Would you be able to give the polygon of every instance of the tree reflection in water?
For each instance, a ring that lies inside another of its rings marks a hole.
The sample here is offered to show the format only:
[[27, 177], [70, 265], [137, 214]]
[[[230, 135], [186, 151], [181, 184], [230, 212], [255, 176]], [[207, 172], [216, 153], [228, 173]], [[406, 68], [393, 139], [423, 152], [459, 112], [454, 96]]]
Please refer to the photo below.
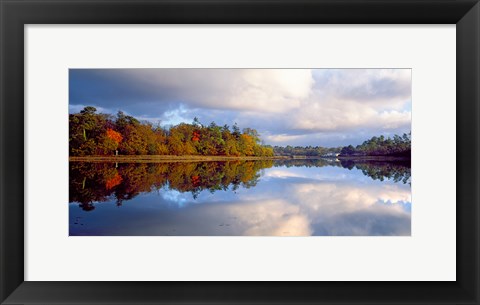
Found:
[[207, 190], [211, 192], [230, 189], [234, 191], [240, 187], [249, 188], [255, 186], [260, 176], [260, 169], [272, 167], [273, 160], [264, 160], [260, 161], [196, 162], [119, 164], [117, 168], [113, 163], [92, 163], [74, 162], [70, 163], [70, 183], [69, 202], [79, 202], [82, 210], [89, 211], [94, 209], [92, 202], [103, 202], [115, 198], [117, 205], [122, 205], [123, 201], [129, 200], [143, 192], [157, 191], [164, 187], [182, 192], [191, 192], [195, 199], [201, 191]]
[[350, 170], [354, 168], [361, 170], [364, 175], [368, 176], [374, 180], [384, 181], [386, 179], [390, 179], [396, 182], [402, 182], [405, 184], [411, 184], [411, 166], [410, 160], [402, 161], [389, 162], [385, 161], [363, 161], [341, 160], [341, 166]]
[[274, 160], [236, 161], [208, 162], [176, 162], [127, 164], [101, 163], [70, 162], [69, 201], [79, 203], [80, 208], [86, 211], [95, 210], [94, 202], [104, 202], [114, 199], [118, 206], [142, 193], [146, 193], [166, 188], [183, 193], [190, 192], [195, 200], [202, 191], [208, 190], [212, 193], [218, 191], [236, 191], [239, 187], [248, 188], [256, 186], [261, 176], [261, 169], [276, 167], [314, 167], [335, 166], [350, 169], [357, 168], [365, 175], [375, 180], [383, 181], [387, 179], [410, 184], [410, 162], [382, 162], [342, 160], [341, 162], [327, 159], [306, 159], [304, 160]]

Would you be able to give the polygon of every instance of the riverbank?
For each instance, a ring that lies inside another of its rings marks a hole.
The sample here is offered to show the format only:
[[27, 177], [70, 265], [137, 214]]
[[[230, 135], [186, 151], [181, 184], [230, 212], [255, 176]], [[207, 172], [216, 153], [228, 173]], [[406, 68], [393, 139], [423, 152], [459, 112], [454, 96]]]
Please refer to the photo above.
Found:
[[116, 156], [69, 156], [69, 162], [102, 162], [125, 163], [144, 163], [167, 162], [192, 162], [199, 161], [197, 162], [213, 161], [233, 161], [237, 160], [241, 161], [254, 160], [267, 160], [290, 159], [290, 157], [281, 156], [265, 157], [241, 156], [243, 157], [229, 156], [210, 156], [188, 155], [181, 156], [171, 155], [120, 155]]

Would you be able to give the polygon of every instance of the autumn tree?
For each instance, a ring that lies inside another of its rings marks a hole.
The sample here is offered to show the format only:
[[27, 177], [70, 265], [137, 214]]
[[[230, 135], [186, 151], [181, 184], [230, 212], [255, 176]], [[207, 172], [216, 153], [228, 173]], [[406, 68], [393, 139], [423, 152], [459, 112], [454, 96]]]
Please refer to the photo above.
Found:
[[115, 151], [117, 150], [119, 145], [123, 138], [123, 136], [118, 132], [110, 128], [107, 128], [105, 137], [103, 142], [103, 146], [104, 146], [106, 150]]
[[107, 155], [118, 149], [120, 154], [129, 155], [214, 155], [237, 156], [273, 156], [273, 149], [260, 144], [260, 134], [253, 128], [244, 128], [242, 132], [235, 122], [231, 131], [229, 125], [219, 126], [214, 122], [204, 126], [196, 116], [191, 124], [183, 123], [164, 129], [159, 125], [154, 126], [149, 122], [143, 122], [119, 110], [115, 118], [107, 114], [97, 114], [95, 107], [88, 106], [78, 113], [69, 115], [70, 134], [69, 141], [71, 155]]

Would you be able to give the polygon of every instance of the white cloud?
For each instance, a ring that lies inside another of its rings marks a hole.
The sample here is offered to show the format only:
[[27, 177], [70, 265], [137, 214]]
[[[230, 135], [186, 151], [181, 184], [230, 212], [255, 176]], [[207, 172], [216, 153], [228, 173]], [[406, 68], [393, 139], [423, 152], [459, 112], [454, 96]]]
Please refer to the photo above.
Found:
[[306, 136], [302, 135], [293, 135], [283, 134], [279, 134], [277, 135], [267, 135], [264, 137], [266, 141], [270, 143], [283, 142], [289, 142], [300, 139]]
[[335, 69], [333, 70], [320, 70], [316, 79], [321, 86], [320, 94], [331, 97], [334, 96], [341, 100], [349, 100], [377, 106], [399, 107], [409, 99], [411, 95], [411, 69]]
[[151, 91], [153, 96], [167, 97], [194, 107], [210, 107], [219, 109], [230, 109], [266, 112], [280, 112], [300, 106], [300, 100], [305, 99], [309, 95], [314, 82], [311, 71], [307, 69], [164, 69], [160, 70], [152, 69], [150, 70], [126, 70], [124, 75], [139, 85], [139, 90]]
[[378, 110], [370, 105], [360, 102], [340, 100], [333, 98], [332, 99], [323, 101], [321, 107], [311, 109], [308, 105], [311, 102], [305, 102], [303, 107], [298, 111], [291, 115], [292, 118], [290, 126], [293, 129], [315, 132], [344, 131], [359, 129], [364, 129], [369, 130], [376, 129], [380, 132], [401, 127], [408, 129], [411, 123], [411, 112], [407, 110], [402, 111], [392, 110]]
[[235, 108], [271, 112], [280, 112], [299, 107], [302, 100], [309, 96], [314, 81], [310, 70], [306, 69], [263, 69], [259, 70], [243, 70], [241, 73], [244, 87], [238, 88], [239, 90], [230, 99]]
[[411, 118], [410, 106], [411, 101], [411, 69], [341, 69], [337, 70], [320, 70], [315, 72], [315, 88], [309, 98], [302, 101], [301, 105], [297, 111], [291, 114], [291, 129], [307, 130], [319, 132], [324, 131], [344, 131], [358, 129], [376, 129], [380, 131], [399, 128], [409, 129]]

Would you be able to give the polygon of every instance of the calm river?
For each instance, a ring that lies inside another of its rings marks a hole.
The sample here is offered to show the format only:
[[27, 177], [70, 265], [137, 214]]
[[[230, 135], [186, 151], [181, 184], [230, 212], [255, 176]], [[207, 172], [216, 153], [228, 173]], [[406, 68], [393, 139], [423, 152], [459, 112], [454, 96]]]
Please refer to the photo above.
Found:
[[130, 164], [70, 162], [69, 202], [69, 236], [89, 235], [98, 236], [246, 236], [395, 236], [411, 234], [411, 194], [409, 162], [357, 162], [319, 159], [315, 160], [288, 160], [201, 162], [186, 162]]

